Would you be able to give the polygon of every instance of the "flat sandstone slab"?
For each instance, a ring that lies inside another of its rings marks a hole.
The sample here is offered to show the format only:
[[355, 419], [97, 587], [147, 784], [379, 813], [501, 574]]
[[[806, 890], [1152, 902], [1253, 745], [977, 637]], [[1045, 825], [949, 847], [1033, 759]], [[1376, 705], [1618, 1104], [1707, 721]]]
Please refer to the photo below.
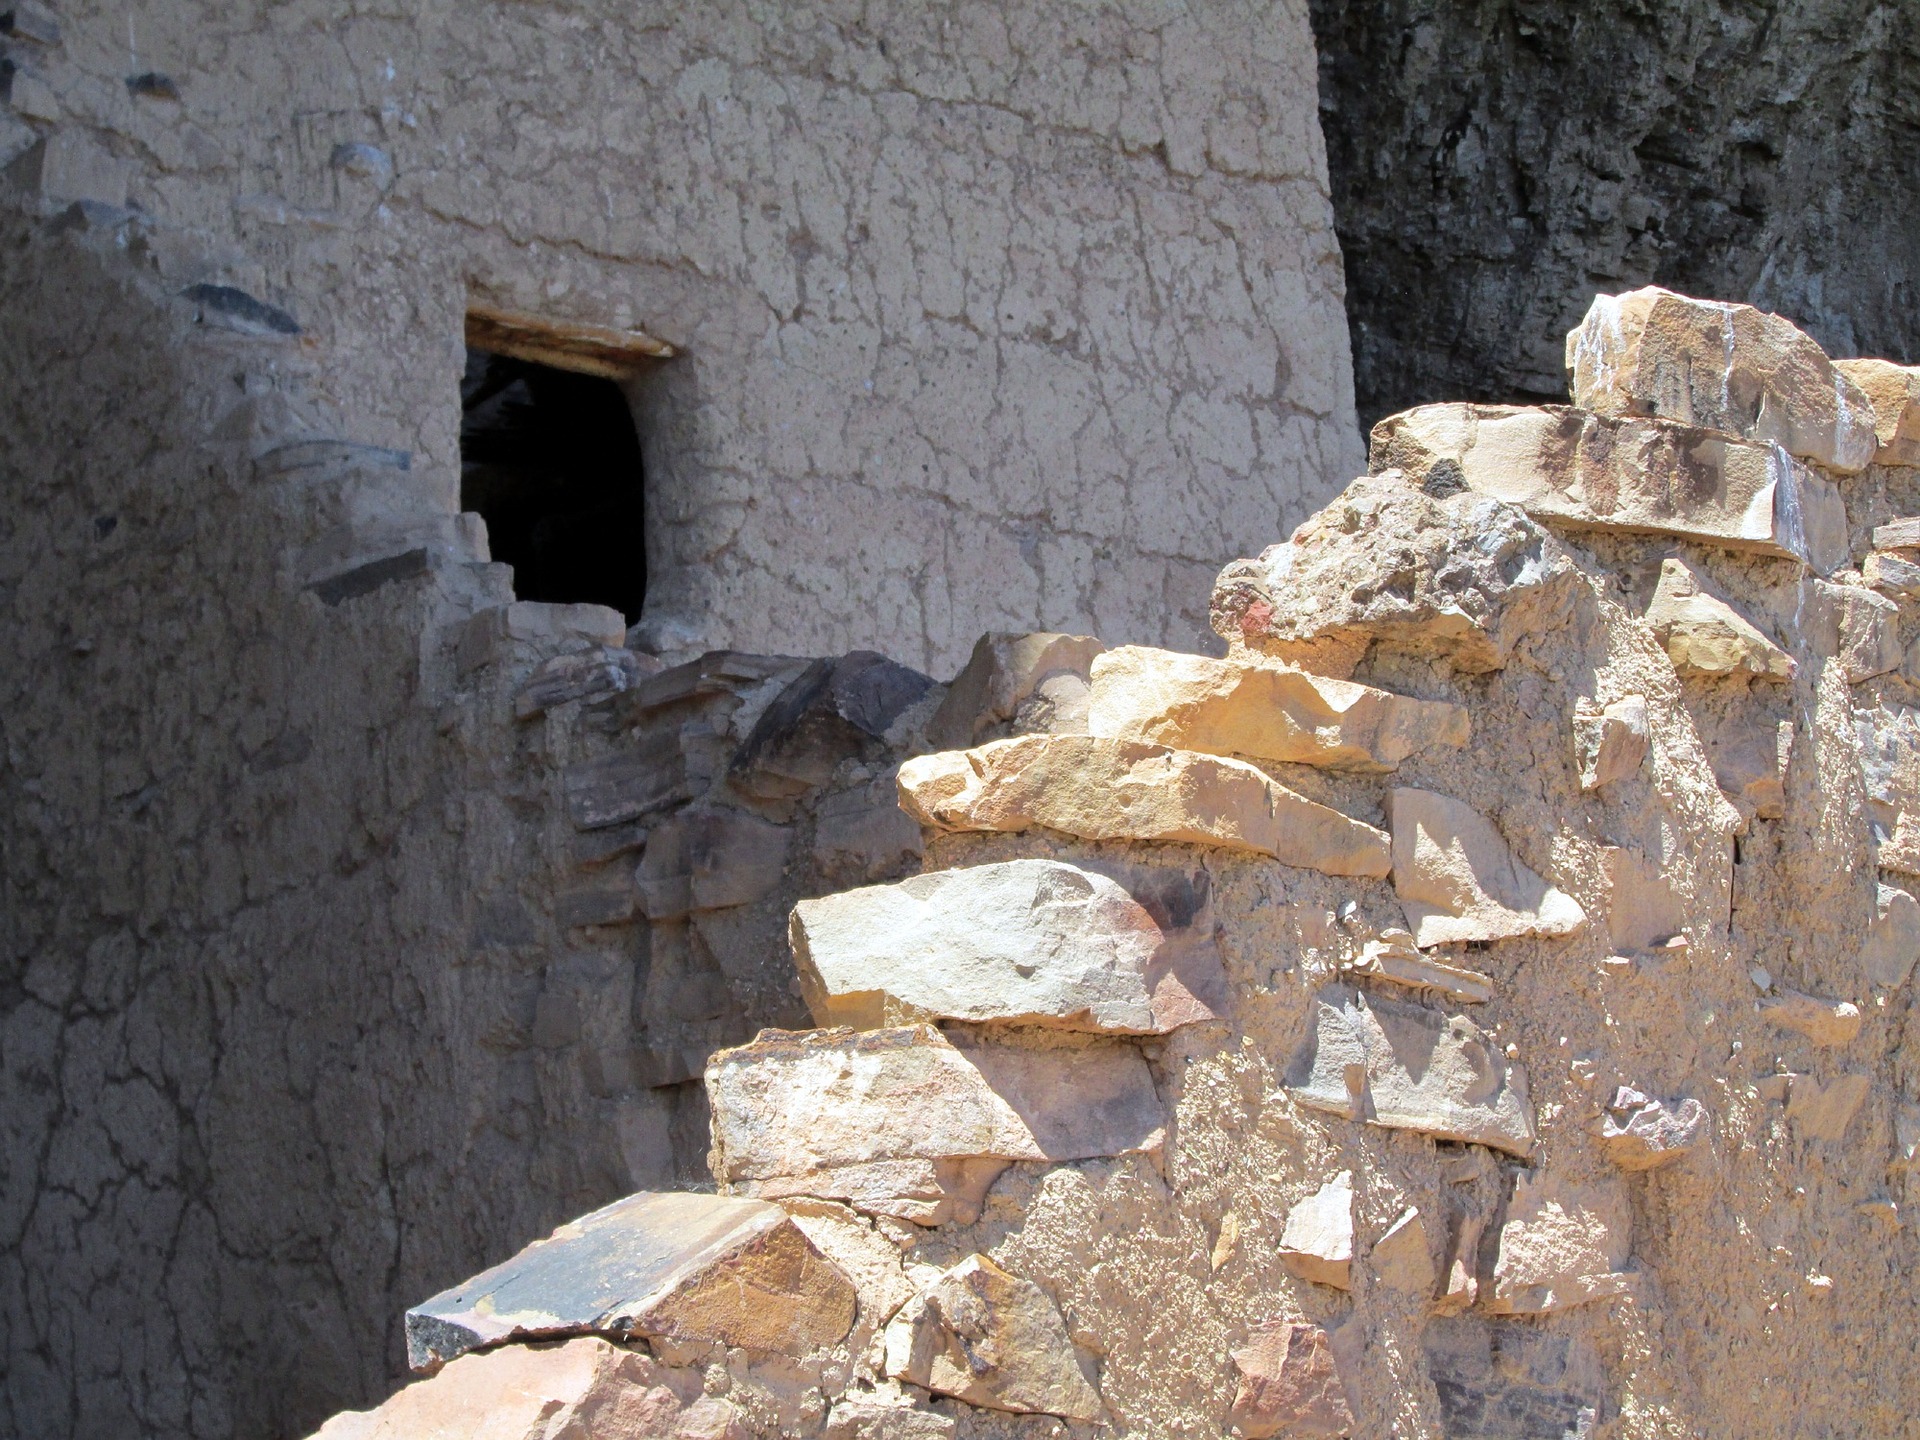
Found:
[[596, 1440], [644, 1440], [657, 1436], [732, 1440], [746, 1431], [733, 1404], [704, 1394], [699, 1370], [666, 1367], [649, 1356], [594, 1336], [554, 1343], [510, 1345], [458, 1358], [431, 1378], [407, 1385], [374, 1410], [340, 1412], [323, 1425], [312, 1440], [546, 1440], [550, 1437], [592, 1437]]
[[1225, 974], [1211, 936], [1163, 929], [1149, 910], [1109, 876], [1058, 861], [1029, 859], [926, 874], [798, 903], [788, 929], [803, 994], [819, 1024], [869, 1029], [927, 1019], [1040, 1024], [1094, 1032], [1159, 1033], [1214, 1016], [1224, 1002]]
[[1635, 1278], [1623, 1270], [1631, 1251], [1632, 1206], [1620, 1181], [1579, 1184], [1523, 1173], [1518, 1176], [1500, 1236], [1489, 1308], [1495, 1314], [1527, 1315], [1549, 1313], [1630, 1291]]
[[1430, 490], [1460, 487], [1516, 505], [1539, 522], [1574, 528], [1669, 535], [1747, 551], [1803, 560], [1825, 575], [1847, 562], [1848, 540], [1844, 507], [1836, 488], [1770, 445], [1660, 420], [1611, 418], [1565, 407], [1517, 407], [1453, 403], [1419, 407], [1384, 419], [1373, 430], [1371, 463], [1376, 471], [1396, 466]]
[[931, 1225], [971, 1211], [1000, 1168], [1015, 1160], [1069, 1161], [1151, 1150], [1163, 1138], [1164, 1115], [1146, 1061], [1132, 1042], [1059, 1035], [1048, 1045], [1029, 1032], [1017, 1043], [1001, 1043], [978, 1036], [948, 1036], [929, 1024], [870, 1031], [762, 1032], [753, 1043], [715, 1053], [705, 1077], [713, 1118], [710, 1164], [716, 1180], [764, 1195], [799, 1194], [846, 1199], [857, 1208]]
[[654, 1336], [803, 1354], [843, 1338], [855, 1318], [854, 1288], [775, 1205], [704, 1194], [641, 1192], [560, 1227], [519, 1254], [406, 1312], [409, 1365], [429, 1369], [468, 1351], [506, 1341], [571, 1335]]
[[1081, 1373], [1065, 1323], [1049, 1295], [1030, 1281], [1007, 1272], [984, 1255], [973, 1254], [939, 1276], [923, 1293], [903, 1307], [888, 1325], [883, 1342], [887, 1376], [981, 1407], [1016, 1413], [1051, 1414], [1086, 1422], [1104, 1417], [1100, 1395]]
[[1021, 832], [1038, 826], [1087, 839], [1179, 842], [1248, 851], [1333, 875], [1385, 877], [1391, 864], [1387, 837], [1381, 831], [1287, 789], [1247, 762], [1142, 743], [1075, 735], [1028, 735], [962, 751], [917, 757], [901, 765], [898, 781], [902, 808], [922, 824], [946, 830]]
[[1105, 652], [1092, 662], [1089, 730], [1094, 736], [1164, 745], [1185, 750], [1371, 772], [1391, 771], [1409, 756], [1437, 744], [1457, 749], [1468, 741], [1470, 724], [1465, 706], [1404, 696], [1355, 682], [1280, 667], [1127, 645]]
[[1517, 860], [1495, 826], [1471, 806], [1448, 795], [1401, 786], [1391, 792], [1391, 817], [1395, 889], [1418, 946], [1569, 934], [1585, 926], [1587, 916], [1578, 902]]
[[1332, 986], [1314, 999], [1309, 1033], [1290, 1070], [1288, 1084], [1297, 1103], [1385, 1127], [1410, 1129], [1436, 1137], [1486, 1145], [1525, 1158], [1532, 1153], [1538, 1136], [1523, 1069], [1507, 1062], [1489, 1038], [1468, 1020], [1419, 1006], [1364, 996], [1344, 986]]
[[1845, 370], [1835, 365], [1815, 341], [1784, 318], [1746, 305], [1700, 300], [1651, 286], [1616, 296], [1597, 295], [1582, 323], [1567, 336], [1566, 357], [1575, 404], [1606, 416], [1656, 416], [1774, 444], [1836, 472], [1853, 473], [1869, 464], [1879, 447], [1876, 407]]

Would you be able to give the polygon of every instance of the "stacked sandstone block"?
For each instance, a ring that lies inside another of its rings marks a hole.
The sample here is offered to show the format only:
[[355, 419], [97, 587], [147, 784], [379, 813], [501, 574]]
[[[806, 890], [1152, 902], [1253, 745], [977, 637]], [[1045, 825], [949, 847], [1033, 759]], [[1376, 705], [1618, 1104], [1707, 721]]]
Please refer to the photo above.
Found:
[[[1425, 406], [1375, 428], [1372, 470], [1283, 543], [1225, 568], [1213, 598], [1226, 659], [1042, 637], [984, 642], [930, 729], [956, 743], [900, 765], [899, 804], [927, 833], [926, 873], [797, 904], [789, 944], [815, 1030], [765, 1032], [707, 1066], [715, 1195], [636, 1195], [410, 1314], [415, 1364], [446, 1369], [369, 1416], [340, 1416], [323, 1434], [1503, 1436], [1901, 1434], [1920, 1398], [1907, 1355], [1918, 1318], [1908, 1187], [1920, 1131], [1906, 1020], [1920, 928], [1920, 657], [1920, 376], [1879, 362], [1835, 362], [1779, 318], [1651, 290], [1600, 299], [1568, 344], [1575, 407]], [[510, 1425], [433, 1428], [437, 1406], [483, 1416], [519, 1406]], [[1052, 698], [1011, 714], [1050, 655]], [[968, 719], [993, 694], [996, 739]]]

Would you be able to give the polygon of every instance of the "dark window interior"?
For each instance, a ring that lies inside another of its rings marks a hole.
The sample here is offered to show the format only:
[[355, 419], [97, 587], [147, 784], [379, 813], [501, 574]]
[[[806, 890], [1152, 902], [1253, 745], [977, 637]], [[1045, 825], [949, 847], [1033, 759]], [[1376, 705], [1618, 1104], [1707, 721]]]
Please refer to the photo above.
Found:
[[493, 559], [513, 566], [515, 597], [523, 600], [600, 603], [622, 611], [630, 625], [638, 620], [646, 583], [640, 446], [628, 400], [612, 380], [565, 371], [468, 347], [462, 387], [462, 509], [478, 512], [485, 519]]

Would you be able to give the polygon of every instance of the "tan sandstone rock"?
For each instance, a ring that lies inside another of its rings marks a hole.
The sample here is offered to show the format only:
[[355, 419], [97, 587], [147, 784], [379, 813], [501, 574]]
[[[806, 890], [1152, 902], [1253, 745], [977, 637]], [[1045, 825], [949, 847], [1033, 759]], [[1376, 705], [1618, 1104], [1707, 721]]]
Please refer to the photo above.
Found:
[[1523, 1069], [1508, 1062], [1471, 1021], [1418, 1006], [1369, 997], [1337, 985], [1322, 992], [1313, 1003], [1309, 1033], [1288, 1074], [1289, 1088], [1297, 1103], [1385, 1127], [1411, 1129], [1442, 1138], [1481, 1144], [1526, 1158], [1536, 1143], [1535, 1123]]
[[1920, 877], [1920, 709], [1901, 704], [1885, 695], [1875, 707], [1855, 710], [1856, 745], [1865, 786], [1877, 866], [1882, 870]]
[[1045, 632], [1021, 634], [989, 631], [978, 640], [968, 662], [950, 686], [926, 728], [929, 741], [940, 748], [965, 748], [1014, 733], [1086, 733], [1090, 667], [1105, 646], [1094, 637]]
[[1795, 1075], [1791, 1078], [1787, 1100], [1787, 1115], [1797, 1135], [1806, 1140], [1840, 1141], [1872, 1088], [1871, 1077], [1859, 1074], [1843, 1074], [1823, 1084], [1809, 1075]]
[[1709, 1123], [1705, 1107], [1692, 1097], [1669, 1106], [1628, 1086], [1617, 1088], [1600, 1127], [1601, 1146], [1609, 1158], [1623, 1169], [1636, 1172], [1657, 1169], [1677, 1162], [1706, 1141]]
[[1575, 403], [1600, 414], [1657, 416], [1771, 442], [1839, 473], [1853, 473], [1871, 462], [1879, 445], [1876, 410], [1865, 393], [1829, 359], [1817, 343], [1784, 318], [1744, 305], [1698, 300], [1651, 286], [1617, 296], [1597, 295], [1581, 325], [1567, 335], [1566, 357]]
[[778, 1207], [760, 1202], [704, 1194], [640, 1192], [561, 1227], [517, 1255], [406, 1312], [409, 1364], [426, 1370], [471, 1350], [510, 1340], [590, 1333], [619, 1337], [649, 1336], [803, 1354], [842, 1339], [852, 1326], [856, 1296], [851, 1284]]
[[1351, 1172], [1343, 1172], [1332, 1181], [1294, 1205], [1289, 1212], [1278, 1249], [1279, 1258], [1289, 1272], [1305, 1280], [1343, 1290], [1350, 1289], [1354, 1230], [1352, 1214], [1353, 1194]]
[[1650, 856], [1632, 847], [1602, 848], [1603, 873], [1606, 877], [1608, 934], [1615, 952], [1659, 952], [1678, 937], [1684, 944], [1687, 908], [1671, 883], [1671, 877], [1657, 854]]
[[1444, 1287], [1431, 1308], [1436, 1315], [1458, 1315], [1472, 1307], [1479, 1297], [1479, 1251], [1484, 1232], [1484, 1220], [1475, 1214], [1461, 1216], [1455, 1228], [1447, 1261]]
[[1834, 1047], [1846, 1045], [1858, 1036], [1864, 1020], [1858, 1006], [1850, 1002], [1808, 995], [1784, 989], [1777, 995], [1762, 999], [1760, 1006], [1763, 1017], [1775, 1026], [1792, 1030], [1821, 1046]]
[[904, 1268], [901, 1248], [895, 1236], [883, 1232], [879, 1224], [839, 1201], [791, 1195], [777, 1202], [807, 1239], [846, 1276], [855, 1289], [859, 1308], [855, 1329], [847, 1337], [848, 1348], [856, 1349], [883, 1327], [885, 1323], [916, 1291]]
[[1050, 860], [1030, 859], [931, 873], [798, 903], [788, 929], [804, 995], [818, 1024], [868, 1029], [926, 1019], [1033, 1023], [1087, 1031], [1161, 1034], [1182, 1024], [1213, 1018], [1224, 1001], [1225, 976], [1211, 936], [1163, 930], [1150, 911], [1107, 875]]
[[827, 1421], [823, 1440], [946, 1440], [957, 1432], [955, 1420], [928, 1410], [915, 1407], [902, 1395], [892, 1398], [850, 1396], [835, 1402]]
[[1863, 560], [1861, 566], [1862, 574], [1867, 584], [1879, 592], [1894, 598], [1910, 600], [1920, 598], [1920, 565], [1908, 556], [1885, 550], [1873, 550]]
[[1874, 545], [1882, 551], [1913, 551], [1920, 548], [1920, 516], [1906, 516], [1875, 526], [1872, 537]]
[[1853, 685], [1900, 668], [1905, 657], [1899, 634], [1900, 605], [1864, 585], [1814, 582], [1815, 603], [1806, 619], [1809, 633], [1818, 627], [1817, 647], [1836, 657], [1848, 682]]
[[1422, 953], [1415, 945], [1411, 932], [1390, 928], [1365, 944], [1359, 957], [1342, 967], [1347, 975], [1381, 981], [1465, 1003], [1485, 1003], [1493, 999], [1494, 987], [1491, 977]]
[[1611, 419], [1570, 408], [1445, 404], [1419, 407], [1379, 422], [1373, 432], [1371, 465], [1376, 471], [1397, 468], [1428, 488], [1456, 486], [1517, 506], [1540, 523], [1569, 529], [1669, 535], [1735, 549], [1799, 559], [1825, 575], [1846, 563], [1848, 546], [1844, 506], [1835, 487], [1769, 446], [1743, 441], [1719, 433], [1653, 420]]
[[1859, 388], [1871, 407], [1877, 447], [1873, 460], [1880, 465], [1920, 466], [1920, 369], [1869, 357], [1833, 360], [1833, 367]]
[[1906, 890], [1880, 883], [1876, 888], [1876, 912], [1861, 946], [1858, 961], [1862, 973], [1871, 984], [1886, 989], [1898, 987], [1906, 981], [1920, 955], [1920, 903]]
[[1030, 1281], [1007, 1272], [984, 1255], [973, 1254], [944, 1273], [890, 1323], [885, 1338], [886, 1370], [889, 1377], [987, 1408], [1092, 1421], [1105, 1414], [1098, 1393], [1082, 1373], [1061, 1315], [1047, 1294]]
[[1371, 1247], [1369, 1257], [1372, 1272], [1391, 1288], [1408, 1295], [1423, 1297], [1431, 1296], [1440, 1278], [1434, 1263], [1426, 1223], [1419, 1209], [1410, 1207], [1399, 1216]]
[[1700, 734], [1714, 778], [1744, 823], [1758, 818], [1781, 818], [1785, 811], [1785, 783], [1793, 749], [1794, 727], [1790, 720], [1775, 720], [1742, 702], [1696, 716]]
[[1486, 941], [1534, 935], [1555, 936], [1572, 933], [1585, 925], [1586, 915], [1579, 903], [1519, 862], [1491, 822], [1463, 801], [1431, 791], [1399, 786], [1391, 792], [1394, 889], [1408, 918], [1417, 945], [1424, 947], [1459, 941]]
[[312, 1440], [586, 1440], [746, 1440], [751, 1432], [728, 1401], [704, 1395], [698, 1371], [670, 1369], [647, 1355], [593, 1336], [556, 1343], [513, 1345], [460, 1357], [429, 1378], [405, 1387], [373, 1411], [339, 1413], [322, 1426]]
[[1920, 564], [1914, 564], [1912, 557], [1877, 548], [1860, 563], [1860, 574], [1869, 586], [1894, 599], [1920, 599]]
[[1663, 561], [1659, 580], [1644, 619], [1665, 646], [1677, 672], [1684, 677], [1742, 677], [1784, 681], [1792, 678], [1796, 667], [1792, 658], [1709, 588], [1697, 572], [1676, 556]]
[[923, 824], [943, 829], [1021, 832], [1038, 826], [1087, 839], [1172, 841], [1255, 852], [1293, 865], [1337, 875], [1384, 876], [1391, 866], [1385, 834], [1289, 790], [1245, 762], [1146, 744], [1080, 736], [1034, 735], [994, 742], [973, 750], [918, 757], [901, 765], [898, 780], [902, 808]]
[[1640, 695], [1623, 696], [1603, 706], [1584, 696], [1576, 698], [1573, 721], [1575, 755], [1582, 790], [1589, 792], [1632, 775], [1641, 767], [1650, 749], [1650, 732], [1647, 701]]
[[764, 1031], [753, 1043], [714, 1054], [705, 1078], [713, 1116], [711, 1168], [717, 1181], [760, 1196], [808, 1195], [847, 1200], [855, 1209], [929, 1225], [972, 1218], [988, 1185], [1010, 1160], [1068, 1161], [1147, 1150], [1160, 1143], [1164, 1118], [1148, 1067], [1135, 1045], [1061, 1035], [1051, 1046], [944, 1035], [927, 1024], [859, 1033], [841, 1029], [800, 1033]]
[[1455, 485], [1425, 488], [1399, 469], [1356, 478], [1333, 502], [1299, 526], [1288, 541], [1224, 567], [1209, 601], [1211, 627], [1231, 644], [1320, 672], [1348, 675], [1370, 644], [1437, 658], [1466, 673], [1500, 670], [1520, 640], [1562, 623], [1582, 582], [1573, 563], [1556, 539], [1520, 509]]
[[1432, 746], [1462, 747], [1470, 735], [1467, 709], [1457, 704], [1417, 699], [1363, 685], [1278, 666], [1128, 646], [1106, 651], [1093, 662], [1089, 732], [1097, 736], [1164, 745], [1185, 750], [1364, 771], [1390, 771], [1410, 755]]
[[1275, 1436], [1332, 1437], [1351, 1435], [1355, 1423], [1326, 1333], [1319, 1325], [1274, 1319], [1254, 1327], [1245, 1345], [1231, 1354], [1239, 1380], [1229, 1419], [1246, 1440], [1267, 1440]]
[[1630, 1291], [1633, 1277], [1621, 1271], [1631, 1253], [1631, 1204], [1619, 1182], [1582, 1185], [1523, 1173], [1518, 1177], [1501, 1231], [1489, 1307], [1495, 1314], [1543, 1314]]

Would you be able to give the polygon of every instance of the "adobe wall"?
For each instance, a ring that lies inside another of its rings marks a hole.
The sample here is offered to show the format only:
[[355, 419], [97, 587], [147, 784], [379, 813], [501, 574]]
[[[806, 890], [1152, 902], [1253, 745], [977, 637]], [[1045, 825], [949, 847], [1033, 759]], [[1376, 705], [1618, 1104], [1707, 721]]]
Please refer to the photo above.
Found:
[[8, 1163], [0, 1177], [0, 1432], [25, 1435], [297, 1435], [340, 1404], [384, 1395], [404, 1363], [398, 1316], [407, 1304], [576, 1212], [643, 1185], [699, 1182], [706, 1140], [698, 1074], [712, 1048], [803, 1017], [782, 960], [785, 914], [798, 896], [902, 873], [919, 863], [919, 835], [891, 804], [892, 726], [933, 714], [946, 687], [874, 654], [828, 663], [724, 653], [674, 669], [625, 648], [617, 611], [512, 602], [507, 570], [483, 560], [459, 525], [372, 559], [342, 551], [343, 516], [381, 515], [415, 476], [407, 453], [344, 440], [297, 337], [236, 332], [213, 307], [184, 303], [140, 264], [149, 236], [132, 223], [95, 228], [15, 213], [5, 217], [0, 349], [23, 357], [0, 414], [0, 602], [6, 668], [1, 702], [0, 1089]]
[[[120, 162], [82, 198], [121, 201], [233, 247], [178, 267], [178, 279], [230, 282], [290, 311], [330, 359], [324, 369], [368, 439], [419, 454], [422, 504], [453, 510], [461, 317], [469, 297], [552, 316], [647, 329], [686, 352], [637, 394], [650, 479], [648, 636], [687, 654], [716, 645], [812, 654], [865, 646], [944, 673], [986, 628], [1089, 630], [1128, 639], [1204, 642], [1208, 560], [1235, 534], [1293, 524], [1358, 464], [1342, 300], [1304, 6], [1215, 5], [1180, 20], [1143, 6], [824, 9], [434, 5], [396, 17], [318, 7], [263, 8], [70, 5], [59, 46], [32, 48], [29, 103]], [[128, 93], [129, 74], [164, 74], [180, 99]]]
[[942, 692], [907, 667], [734, 655], [679, 671], [625, 647], [610, 611], [520, 606], [458, 498], [458, 384], [467, 301], [657, 331], [685, 352], [633, 391], [649, 437], [656, 642], [678, 654], [711, 642], [800, 656], [866, 645], [945, 677], [988, 626], [1058, 625], [1197, 644], [1215, 555], [1289, 523], [1360, 463], [1303, 16], [1217, 11], [1205, 36], [1122, 10], [1084, 12], [1084, 35], [1017, 8], [976, 32], [915, 33], [919, 10], [796, 27], [747, 11], [442, 6], [403, 18], [321, 8], [17, 6], [12, 13], [1, 213], [0, 818], [5, 1174], [0, 1179], [0, 1431], [39, 1435], [288, 1435], [385, 1392], [402, 1369], [401, 1310], [572, 1214], [639, 1186], [699, 1181], [706, 1122], [697, 1076], [712, 1048], [803, 1017], [779, 940], [794, 898], [915, 868], [921, 842], [892, 806], [889, 771]]

